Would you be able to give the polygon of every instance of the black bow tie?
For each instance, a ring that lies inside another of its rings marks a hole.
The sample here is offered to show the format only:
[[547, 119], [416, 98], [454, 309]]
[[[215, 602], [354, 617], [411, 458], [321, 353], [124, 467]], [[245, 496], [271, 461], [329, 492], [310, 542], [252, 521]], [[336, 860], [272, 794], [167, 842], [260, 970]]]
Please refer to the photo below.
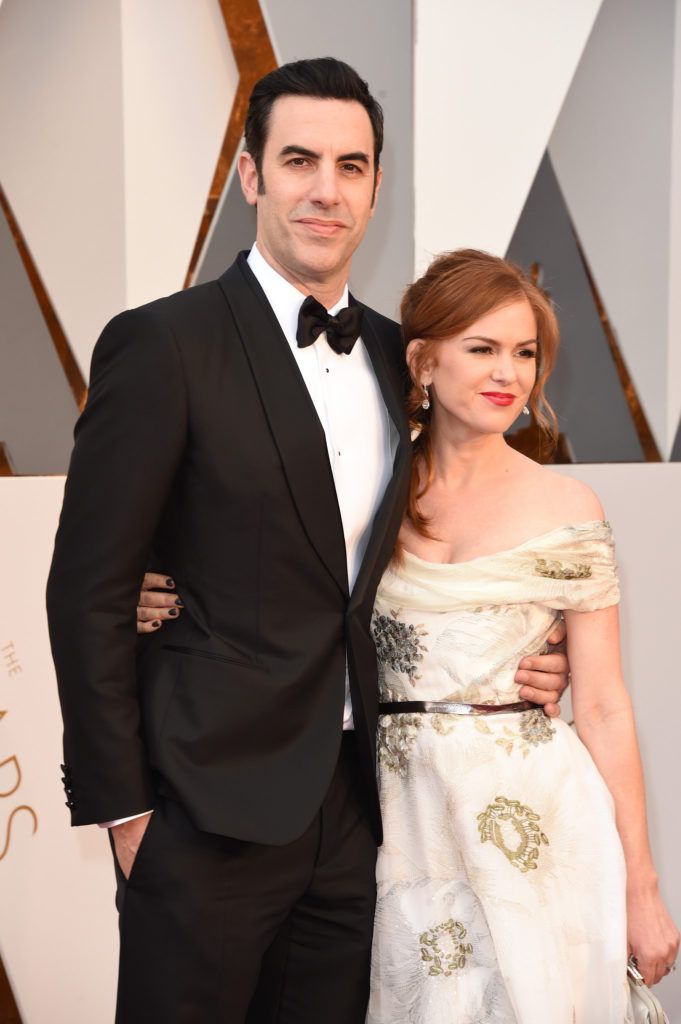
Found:
[[302, 348], [312, 345], [322, 333], [326, 331], [326, 338], [330, 347], [339, 354], [350, 354], [361, 331], [363, 309], [356, 306], [343, 308], [335, 315], [330, 315], [321, 303], [312, 296], [307, 296], [300, 309], [296, 337], [298, 346]]

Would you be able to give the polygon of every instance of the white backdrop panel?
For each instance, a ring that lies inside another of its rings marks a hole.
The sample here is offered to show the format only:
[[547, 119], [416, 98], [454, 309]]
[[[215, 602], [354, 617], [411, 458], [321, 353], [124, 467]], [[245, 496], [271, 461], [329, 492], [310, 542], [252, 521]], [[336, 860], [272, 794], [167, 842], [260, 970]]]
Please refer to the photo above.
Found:
[[60, 713], [47, 633], [44, 593], [63, 490], [63, 477], [0, 479], [0, 565], [3, 584], [0, 590], [0, 713], [0, 796], [0, 879], [0, 950], [24, 1024], [91, 1024], [113, 1020], [117, 955], [117, 922], [114, 904], [115, 882], [106, 833], [96, 828], [69, 828], [59, 768], [62, 758]]
[[124, 172], [122, 144], [123, 122], [120, 7], [118, 2], [91, 3], [75, 0], [47, 3], [43, 0], [7, 0], [0, 13], [0, 179], [81, 369], [86, 378], [93, 344], [104, 323], [125, 305]]
[[239, 77], [218, 0], [122, 0], [125, 180], [126, 190], [126, 251], [127, 307], [135, 306], [182, 288], [220, 151]]
[[[664, 895], [677, 925], [681, 927], [681, 888], [678, 865], [681, 842], [681, 821], [677, 813], [680, 770], [679, 724], [681, 720], [681, 694], [678, 649], [679, 617], [678, 583], [681, 578], [681, 545], [679, 541], [679, 510], [681, 506], [681, 464], [620, 464], [561, 467], [559, 471], [583, 481], [597, 491], [615, 533], [622, 586], [621, 622], [624, 672], [634, 704], [645, 771], [652, 845]], [[677, 972], [659, 984], [659, 995], [673, 1023], [681, 1020], [681, 973]]]
[[681, 289], [678, 284], [681, 280], [681, 0], [676, 0], [674, 43], [674, 79], [673, 83], [671, 193], [669, 285], [669, 317], [668, 322], [669, 356], [667, 379], [668, 393], [667, 401], [668, 415], [667, 430], [672, 443], [678, 429], [681, 425]]
[[517, 0], [513, 4], [502, 0], [416, 0], [415, 98], [416, 274], [422, 270], [434, 253], [464, 245], [505, 253], [600, 4], [602, 0]]

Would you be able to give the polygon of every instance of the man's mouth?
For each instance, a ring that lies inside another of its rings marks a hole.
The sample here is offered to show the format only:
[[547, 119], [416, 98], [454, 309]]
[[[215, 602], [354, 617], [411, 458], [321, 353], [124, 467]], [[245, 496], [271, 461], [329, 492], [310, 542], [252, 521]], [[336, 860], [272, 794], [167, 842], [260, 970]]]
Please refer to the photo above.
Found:
[[331, 237], [341, 232], [346, 226], [343, 222], [335, 220], [328, 220], [316, 218], [300, 218], [297, 223], [302, 224], [313, 233], [323, 237]]

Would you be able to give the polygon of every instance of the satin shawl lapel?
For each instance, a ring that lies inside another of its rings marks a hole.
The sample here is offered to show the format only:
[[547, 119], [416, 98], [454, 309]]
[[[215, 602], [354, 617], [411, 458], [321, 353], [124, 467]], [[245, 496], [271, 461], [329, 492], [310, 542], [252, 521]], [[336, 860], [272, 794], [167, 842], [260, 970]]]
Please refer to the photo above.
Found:
[[238, 259], [219, 281], [233, 315], [283, 467], [295, 505], [310, 542], [344, 595], [348, 595], [347, 564], [343, 527], [328, 455], [324, 431], [288, 343], [260, 285], [248, 266], [246, 253], [240, 253]]
[[399, 441], [393, 465], [393, 473], [375, 516], [370, 538], [351, 596], [350, 609], [361, 604], [368, 584], [372, 579], [378, 560], [388, 561], [402, 518], [406, 501], [411, 455], [411, 440], [403, 402], [402, 385], [399, 369], [388, 365], [388, 356], [382, 344], [370, 309], [364, 308], [361, 337], [372, 363], [387, 410], [399, 434]]

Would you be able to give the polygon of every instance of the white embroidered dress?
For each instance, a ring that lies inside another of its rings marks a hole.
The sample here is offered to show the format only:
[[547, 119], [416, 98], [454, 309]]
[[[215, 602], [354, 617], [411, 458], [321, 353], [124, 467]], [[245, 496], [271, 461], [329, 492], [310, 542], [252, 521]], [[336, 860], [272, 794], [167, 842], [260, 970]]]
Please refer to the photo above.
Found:
[[[378, 723], [379, 775], [385, 834], [377, 865], [378, 892], [368, 1024], [623, 1024], [630, 1020], [626, 975], [625, 869], [610, 795], [586, 748], [567, 724], [536, 711], [475, 717], [439, 714], [382, 715]], [[381, 699], [505, 704], [520, 700], [514, 677], [520, 658], [542, 651], [561, 609], [594, 610], [619, 602], [612, 535], [608, 523], [592, 522], [559, 528], [504, 552], [456, 564], [429, 563], [407, 553], [402, 565], [387, 569], [378, 591], [373, 622], [381, 675]]]

